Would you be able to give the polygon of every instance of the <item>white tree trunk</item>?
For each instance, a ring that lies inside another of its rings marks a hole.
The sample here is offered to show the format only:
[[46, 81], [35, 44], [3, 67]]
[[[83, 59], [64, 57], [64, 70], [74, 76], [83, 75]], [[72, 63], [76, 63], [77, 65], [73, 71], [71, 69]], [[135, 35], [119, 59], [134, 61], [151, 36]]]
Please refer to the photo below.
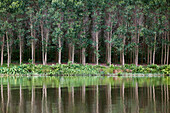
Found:
[[70, 42], [68, 45], [68, 61], [72, 61], [72, 57], [71, 59], [72, 55], [72, 44]]
[[20, 46], [20, 66], [22, 62], [22, 42], [21, 35], [19, 34]]
[[125, 63], [124, 52], [125, 43], [126, 37], [124, 35], [123, 39], [123, 43], [122, 56], [122, 64], [124, 67]]
[[85, 56], [86, 58], [85, 53], [85, 48], [82, 48], [82, 64], [85, 65], [86, 63], [86, 59]]
[[[163, 53], [164, 48], [163, 43], [162, 41], [162, 48], [161, 59], [161, 65], [163, 65], [163, 55], [164, 51]], [[162, 35], [162, 39], [163, 41], [163, 33]]]
[[[34, 39], [31, 39], [31, 43], [32, 55], [32, 64], [34, 64]], [[33, 38], [34, 37], [33, 32], [33, 25], [32, 18], [32, 14], [30, 15], [30, 19], [31, 25], [30, 23], [31, 34], [31, 38]]]
[[43, 65], [45, 65], [45, 61], [44, 50], [44, 31], [43, 22], [41, 20], [41, 26], [40, 24], [41, 30], [41, 34], [42, 46], [42, 57]]
[[3, 35], [2, 43], [1, 48], [1, 67], [3, 64], [3, 58], [4, 54], [3, 56], [4, 50], [4, 46], [5, 36]]
[[150, 64], [152, 64], [152, 49], [150, 49]]
[[99, 49], [98, 45], [99, 41], [98, 43], [98, 34], [100, 33], [96, 32], [96, 65], [100, 64], [99, 63], [99, 56], [98, 47]]
[[[167, 66], [169, 63], [169, 45], [167, 45]], [[169, 31], [167, 34], [168, 43], [170, 41], [169, 38]]]
[[61, 37], [58, 38], [59, 48], [59, 53], [58, 56], [59, 54], [58, 59], [58, 63], [61, 64]]
[[50, 30], [46, 29], [46, 38], [45, 51], [45, 66], [47, 63], [47, 58], [48, 50], [47, 52], [48, 44], [49, 35], [49, 31]]
[[9, 68], [10, 59], [10, 55], [9, 46], [9, 41], [7, 32], [6, 31], [7, 44], [7, 55], [8, 53], [7, 64]]
[[74, 62], [74, 55], [75, 47], [72, 43], [72, 65]]
[[138, 60], [139, 48], [138, 44], [139, 44], [140, 31], [140, 29], [137, 37], [137, 42], [135, 43], [137, 43], [136, 47], [136, 51], [134, 52], [136, 52], [135, 61], [135, 65], [138, 66]]
[[156, 35], [155, 33], [154, 45], [153, 58], [153, 64], [155, 64], [155, 57], [156, 45]]
[[[166, 63], [166, 52], [167, 52], [166, 48], [166, 44], [167, 43], [165, 43], [165, 48], [164, 59], [164, 66]], [[165, 41], [166, 42], [166, 32], [165, 33]]]
[[149, 46], [148, 45], [148, 49], [147, 52], [148, 50], [147, 59], [147, 64], [149, 64], [150, 52]]

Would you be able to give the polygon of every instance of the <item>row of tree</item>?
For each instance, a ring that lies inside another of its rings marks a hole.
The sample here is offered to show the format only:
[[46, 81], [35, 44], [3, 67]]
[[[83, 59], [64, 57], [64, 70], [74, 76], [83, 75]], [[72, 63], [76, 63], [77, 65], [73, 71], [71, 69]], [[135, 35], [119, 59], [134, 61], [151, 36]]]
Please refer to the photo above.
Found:
[[70, 61], [74, 64], [75, 60], [85, 65], [86, 62], [99, 64], [99, 62], [108, 64], [115, 63], [121, 63], [123, 66], [125, 63], [144, 64], [169, 64], [169, 48], [170, 44], [169, 37], [169, 2], [166, 0], [97, 0], [31, 0], [27, 1], [23, 0], [3, 0], [0, 4], [0, 26], [1, 64], [3, 66], [4, 56], [7, 56], [7, 61], [8, 67], [11, 62], [11, 58], [15, 61], [20, 59], [20, 64], [25, 60], [31, 59], [33, 63], [40, 61], [45, 65], [49, 61], [57, 60], [60, 65], [62, 61]]

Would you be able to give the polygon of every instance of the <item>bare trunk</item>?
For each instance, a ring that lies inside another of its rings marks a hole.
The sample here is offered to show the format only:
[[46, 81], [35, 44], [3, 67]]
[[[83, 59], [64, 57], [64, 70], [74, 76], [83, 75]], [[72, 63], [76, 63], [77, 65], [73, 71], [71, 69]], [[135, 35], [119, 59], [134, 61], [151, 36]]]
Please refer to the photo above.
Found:
[[[169, 63], [169, 45], [167, 45], [167, 66]], [[169, 38], [169, 31], [167, 34], [168, 43], [170, 41]]]
[[124, 51], [125, 43], [126, 37], [124, 35], [123, 39], [123, 43], [122, 56], [122, 64], [124, 67], [125, 62]]
[[147, 64], [149, 64], [150, 52], [149, 45], [148, 47], [148, 51], [147, 60]]
[[22, 62], [22, 42], [21, 35], [19, 34], [20, 46], [20, 66]]
[[44, 50], [44, 30], [43, 23], [42, 21], [40, 27], [41, 25], [41, 33], [42, 45], [42, 57], [43, 65], [45, 65], [45, 61]]
[[[162, 42], [162, 48], [161, 61], [161, 65], [163, 65], [163, 52], [164, 54], [163, 49], [164, 51], [163, 40]], [[163, 33], [162, 35], [162, 41], [163, 39]]]
[[136, 48], [136, 52], [135, 50], [136, 54], [135, 61], [135, 65], [138, 66], [138, 59], [139, 47], [138, 45], [139, 43], [140, 31], [140, 29], [137, 37], [137, 40], [136, 45], [137, 43]]
[[[31, 39], [31, 43], [32, 55], [32, 64], [34, 64], [34, 39]], [[34, 37], [33, 32], [33, 28], [32, 15], [30, 15], [30, 19], [31, 25], [30, 23], [31, 34], [31, 38], [33, 38]]]
[[45, 66], [47, 63], [47, 58], [48, 50], [47, 52], [48, 44], [49, 35], [49, 31], [50, 30], [46, 29], [46, 38], [45, 51]]
[[107, 41], [109, 42], [106, 42], [106, 47], [107, 51], [106, 49], [106, 54], [107, 58], [106, 56], [107, 60], [107, 62], [110, 66], [111, 64], [111, 44], [110, 40], [111, 42], [111, 38], [108, 31], [107, 33]]
[[74, 62], [74, 53], [75, 47], [76, 46], [72, 45], [72, 65]]
[[[12, 48], [13, 42], [14, 42], [12, 38], [11, 39], [9, 42], [9, 52], [10, 50], [9, 55], [9, 63], [11, 63], [11, 57], [12, 59], [11, 55], [12, 57], [13, 46]], [[13, 37], [13, 32], [12, 35]]]
[[152, 64], [152, 49], [150, 49], [150, 64]]
[[99, 58], [98, 45], [98, 34], [100, 33], [96, 32], [96, 64], [97, 66], [99, 62]]
[[58, 56], [59, 54], [58, 59], [58, 63], [61, 64], [61, 37], [58, 38], [59, 48], [59, 53]]
[[72, 52], [72, 44], [70, 42], [68, 46], [69, 46], [68, 59], [68, 61], [71, 61], [72, 57], [71, 59], [72, 56], [71, 54]]
[[155, 64], [155, 57], [156, 45], [156, 32], [155, 34], [154, 45], [153, 58], [153, 64]]
[[107, 58], [107, 62], [110, 66], [111, 64], [111, 44], [110, 40], [111, 42], [111, 38], [108, 31], [107, 34], [107, 41], [109, 42], [106, 42], [106, 47], [107, 51], [106, 49]]
[[[35, 43], [36, 45], [35, 39], [33, 43], [34, 44], [34, 54], [33, 58], [34, 56], [33, 60], [34, 60], [33, 62], [35, 63], [35, 55], [36, 51], [35, 53], [35, 46], [36, 48]], [[36, 30], [34, 28], [34, 38], [36, 38]]]
[[7, 64], [9, 68], [10, 59], [10, 55], [9, 46], [9, 41], [7, 32], [6, 32], [7, 44], [7, 53], [8, 55]]
[[2, 43], [1, 48], [1, 67], [3, 64], [3, 58], [4, 54], [3, 56], [4, 50], [4, 46], [5, 36], [3, 35]]
[[32, 45], [31, 43], [32, 47], [32, 64], [34, 64], [34, 41], [32, 39]]
[[[165, 43], [165, 48], [164, 59], [164, 66], [166, 63], [166, 50], [167, 52], [166, 48], [166, 44], [167, 43]], [[166, 42], [166, 32], [165, 33], [165, 41]]]
[[86, 63], [85, 52], [85, 48], [82, 48], [82, 64], [85, 65]]

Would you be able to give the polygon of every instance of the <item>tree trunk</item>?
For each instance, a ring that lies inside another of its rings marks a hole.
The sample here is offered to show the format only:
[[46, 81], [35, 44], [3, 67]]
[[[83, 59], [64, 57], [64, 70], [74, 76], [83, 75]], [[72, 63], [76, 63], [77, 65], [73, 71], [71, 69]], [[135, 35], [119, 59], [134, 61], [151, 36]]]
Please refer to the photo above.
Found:
[[76, 46], [72, 45], [72, 65], [74, 62], [74, 55], [75, 47]]
[[124, 50], [126, 37], [125, 35], [123, 38], [123, 43], [122, 56], [122, 64], [124, 67], [125, 63]]
[[99, 63], [99, 56], [98, 47], [99, 49], [98, 44], [98, 36], [99, 32], [96, 32], [96, 65], [100, 64]]
[[3, 35], [2, 43], [1, 48], [1, 67], [3, 64], [3, 58], [4, 54], [3, 56], [4, 51], [4, 47], [5, 35]]
[[107, 64], [111, 65], [111, 44], [110, 40], [111, 42], [111, 38], [108, 31], [107, 33], [107, 41], [109, 42], [106, 42], [106, 47], [107, 51], [106, 49], [107, 62], [105, 63], [109, 63]]
[[152, 64], [152, 49], [150, 49], [150, 64]]
[[58, 38], [59, 48], [58, 61], [59, 64], [61, 64], [61, 37]]
[[[167, 43], [165, 43], [165, 48], [164, 59], [164, 66], [166, 63], [166, 50], [167, 52], [166, 48], [166, 44]], [[165, 33], [165, 41], [166, 42], [166, 32]]]
[[20, 33], [19, 34], [20, 46], [19, 44], [20, 48], [20, 66], [22, 62], [22, 41]]
[[42, 57], [43, 65], [45, 65], [45, 61], [44, 50], [44, 31], [43, 22], [41, 20], [41, 26], [40, 24], [41, 29], [41, 33], [42, 45]]
[[156, 45], [156, 32], [155, 34], [154, 45], [153, 58], [153, 64], [155, 64], [155, 57]]
[[71, 61], [72, 60], [71, 56], [72, 57], [71, 53], [72, 55], [72, 44], [70, 42], [68, 45], [69, 47], [69, 48], [68, 52], [69, 50], [68, 55], [68, 61]]
[[[59, 50], [58, 59], [58, 63], [61, 64], [61, 48], [62, 50], [61, 45], [61, 37], [58, 37], [58, 41], [59, 47], [57, 48], [59, 48], [58, 52]], [[61, 24], [59, 22], [58, 26], [61, 30]]]
[[148, 51], [147, 60], [147, 64], [149, 64], [150, 52], [149, 45], [148, 47]]
[[[34, 39], [31, 39], [31, 43], [32, 55], [31, 53], [32, 57], [32, 64], [34, 64]], [[30, 19], [31, 25], [30, 23], [31, 34], [31, 38], [33, 38], [34, 37], [33, 32], [33, 28], [32, 15], [30, 15]]]
[[82, 64], [85, 65], [86, 63], [86, 59], [85, 52], [85, 48], [82, 48]]
[[9, 46], [9, 41], [7, 31], [6, 33], [7, 45], [7, 55], [8, 53], [7, 64], [9, 68], [10, 59], [10, 55]]
[[47, 52], [48, 45], [49, 33], [49, 29], [46, 29], [46, 38], [45, 51], [45, 66], [47, 63], [47, 58], [48, 50]]
[[[167, 66], [169, 63], [169, 45], [167, 45]], [[167, 35], [168, 43], [170, 41], [169, 38], [169, 31], [168, 31]]]
[[[164, 54], [163, 49], [164, 51], [163, 40], [162, 42], [162, 47], [161, 60], [161, 65], [163, 65], [163, 52]], [[163, 33], [162, 35], [162, 41], [163, 39]]]
[[31, 46], [32, 44], [32, 64], [34, 64], [34, 43], [33, 38], [31, 44], [32, 42]]
[[[9, 39], [9, 52], [10, 50], [9, 57], [9, 65], [11, 62], [11, 60], [12, 56], [11, 58], [12, 54], [13, 48], [12, 46], [14, 41], [13, 42], [13, 38], [12, 37], [10, 41]], [[12, 36], [14, 36], [12, 31], [11, 35], [12, 33]]]
[[[33, 58], [34, 56], [33, 60], [34, 60], [33, 62], [35, 63], [35, 53], [36, 53], [35, 50], [36, 49], [35, 46], [36, 48], [35, 44], [36, 44], [35, 40], [33, 41], [34, 47], [34, 54]], [[36, 40], [36, 30], [34, 28], [34, 37]]]
[[136, 53], [135, 60], [135, 65], [138, 66], [138, 59], [139, 47], [138, 45], [139, 43], [140, 31], [140, 29], [137, 37], [137, 40], [136, 45], [137, 43], [136, 48], [136, 49], [135, 53], [136, 51], [135, 55]]

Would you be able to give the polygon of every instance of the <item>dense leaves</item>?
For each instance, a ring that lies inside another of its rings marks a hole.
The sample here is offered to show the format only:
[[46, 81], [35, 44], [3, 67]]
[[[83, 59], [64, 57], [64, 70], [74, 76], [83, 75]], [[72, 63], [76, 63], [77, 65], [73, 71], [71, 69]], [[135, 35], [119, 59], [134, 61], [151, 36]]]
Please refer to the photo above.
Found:
[[4, 0], [0, 2], [0, 41], [5, 37], [5, 41], [1, 42], [1, 63], [3, 59], [2, 57], [8, 55], [8, 63], [14, 62], [18, 62], [20, 56], [20, 63], [25, 61], [26, 63], [31, 57], [33, 65], [36, 62], [43, 62], [44, 66], [47, 62], [57, 62], [60, 64], [64, 62], [72, 61], [72, 63], [77, 62], [84, 63], [82, 62], [95, 63], [106, 63], [109, 65], [112, 63], [123, 63], [121, 64], [132, 63], [138, 65], [138, 63], [144, 64], [169, 64], [169, 2], [166, 0], [161, 1], [161, 0], [119, 0], [27, 0]]

